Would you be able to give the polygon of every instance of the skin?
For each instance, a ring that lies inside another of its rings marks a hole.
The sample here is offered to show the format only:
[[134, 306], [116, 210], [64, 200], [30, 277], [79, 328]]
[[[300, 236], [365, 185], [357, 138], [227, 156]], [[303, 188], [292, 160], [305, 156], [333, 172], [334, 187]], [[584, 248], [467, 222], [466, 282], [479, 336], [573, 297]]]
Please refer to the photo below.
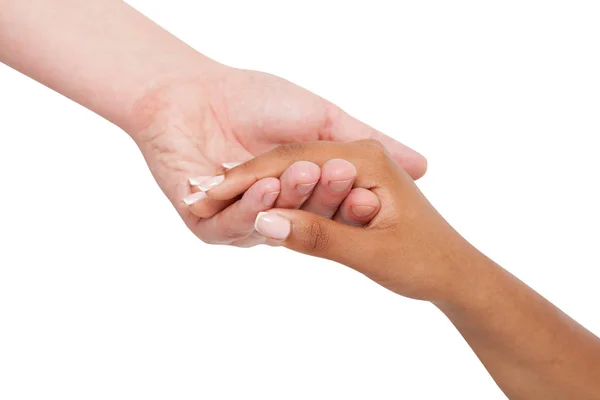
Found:
[[[140, 148], [154, 177], [190, 229], [201, 239], [210, 243], [251, 245], [257, 241], [248, 235], [257, 212], [287, 203], [288, 207], [328, 214], [351, 225], [365, 224], [375, 215], [355, 215], [352, 210], [364, 210], [379, 205], [373, 193], [346, 191], [346, 199], [321, 184], [299, 198], [295, 188], [317, 178], [314, 166], [296, 166], [277, 183], [273, 181], [261, 182], [241, 198], [224, 201], [203, 201], [191, 210], [182, 200], [197, 190], [188, 184], [188, 178], [218, 175], [224, 171], [222, 163], [243, 162], [285, 143], [321, 140], [346, 141], [364, 138], [376, 138], [386, 145], [397, 161], [415, 180], [425, 173], [427, 163], [421, 155], [355, 119], [324, 99], [285, 80], [269, 74], [226, 67], [200, 54], [120, 0], [57, 0], [50, 2], [42, 0], [0, 0], [0, 61], [16, 69], [84, 106], [117, 125], [129, 134]], [[328, 182], [352, 171], [339, 163], [318, 171], [320, 182]], [[276, 194], [279, 199], [270, 204], [264, 202]]]
[[[268, 214], [283, 219], [283, 227], [288, 229], [286, 237], [269, 243], [345, 263], [399, 294], [433, 302], [451, 319], [510, 399], [597, 399], [600, 388], [595, 371], [600, 370], [600, 350], [597, 338], [465, 242], [431, 207], [411, 181], [425, 174], [426, 162], [422, 156], [353, 118], [329, 102], [276, 76], [230, 68], [204, 57], [120, 1], [38, 0], [0, 0], [0, 60], [101, 115], [126, 131], [138, 145], [158, 183], [189, 226], [204, 241], [245, 245], [252, 241], [251, 225], [257, 212], [284, 205], [292, 209], [279, 209]], [[192, 210], [181, 200], [195, 191], [187, 179], [196, 176], [211, 176], [224, 172], [221, 163], [251, 161], [228, 172], [224, 184], [209, 191], [208, 198]], [[324, 165], [331, 159], [348, 159], [359, 169], [351, 191], [328, 192], [329, 182], [341, 179], [338, 168]], [[251, 158], [287, 143], [321, 140], [343, 142], [366, 138], [377, 139], [359, 150], [354, 144], [287, 145], [256, 159]], [[293, 193], [298, 185], [311, 184], [317, 175], [313, 165], [292, 166], [301, 161], [313, 162], [320, 170], [314, 197]], [[371, 206], [382, 210], [362, 220], [352, 210], [368, 211]], [[368, 223], [366, 229], [349, 226]], [[324, 218], [333, 217], [347, 225]]]
[[394, 162], [388, 151], [377, 141], [369, 140], [350, 143], [320, 142], [282, 146], [228, 172], [223, 183], [206, 192], [210, 198], [223, 200], [242, 192], [258, 178], [277, 177], [291, 164], [299, 160], [307, 160], [323, 166], [333, 157], [350, 160], [359, 171], [353, 187], [375, 192], [381, 203], [381, 210], [365, 228], [349, 226], [300, 210], [274, 209], [256, 219], [257, 230], [269, 238], [270, 244], [284, 246], [293, 250], [345, 264], [399, 295], [431, 302], [447, 316], [469, 344], [499, 386], [510, 399], [561, 399], [600, 400], [600, 339], [570, 318], [533, 290], [473, 247], [444, 220], [421, 193], [408, 174]]
[[[364, 226], [376, 215], [380, 208], [379, 200], [372, 192], [358, 188], [352, 188], [356, 175], [356, 168], [346, 160], [336, 159], [330, 160], [321, 167], [313, 163], [302, 161], [297, 162], [288, 167], [279, 178], [281, 183], [274, 180], [261, 179], [243, 194], [240, 201], [220, 201], [206, 198], [189, 206], [190, 212], [201, 219], [214, 216], [215, 209], [220, 210], [223, 204], [232, 204], [228, 209], [209, 219], [207, 223], [213, 224], [205, 235], [205, 239], [213, 243], [228, 244], [240, 247], [249, 247], [265, 243], [265, 237], [254, 232], [254, 221], [258, 213], [266, 211], [274, 206], [278, 208], [301, 209], [354, 226]], [[198, 188], [192, 186], [192, 191], [197, 192]], [[212, 178], [204, 176], [199, 180]]]

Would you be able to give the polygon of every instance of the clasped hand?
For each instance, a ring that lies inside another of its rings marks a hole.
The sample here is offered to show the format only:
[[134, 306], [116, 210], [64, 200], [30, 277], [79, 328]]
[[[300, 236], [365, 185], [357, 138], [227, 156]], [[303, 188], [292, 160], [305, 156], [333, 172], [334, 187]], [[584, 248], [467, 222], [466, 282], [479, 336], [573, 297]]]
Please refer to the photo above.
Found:
[[264, 242], [264, 236], [254, 234], [254, 219], [258, 213], [273, 208], [301, 209], [350, 225], [366, 225], [377, 213], [380, 204], [377, 196], [367, 190], [353, 187], [356, 171], [348, 161], [335, 160], [319, 165], [301, 160], [282, 173], [278, 178], [268, 177], [257, 182], [239, 197], [221, 200], [205, 199], [198, 186], [215, 184], [228, 166], [244, 162], [284, 144], [317, 141], [343, 142], [371, 138], [383, 143], [394, 159], [414, 179], [421, 177], [426, 171], [426, 161], [421, 155], [350, 116], [328, 101], [285, 80], [269, 74], [231, 68], [215, 63], [204, 67], [202, 75], [171, 81], [149, 92], [136, 102], [127, 130], [139, 146], [156, 180], [191, 230], [202, 240], [209, 243], [250, 246]]

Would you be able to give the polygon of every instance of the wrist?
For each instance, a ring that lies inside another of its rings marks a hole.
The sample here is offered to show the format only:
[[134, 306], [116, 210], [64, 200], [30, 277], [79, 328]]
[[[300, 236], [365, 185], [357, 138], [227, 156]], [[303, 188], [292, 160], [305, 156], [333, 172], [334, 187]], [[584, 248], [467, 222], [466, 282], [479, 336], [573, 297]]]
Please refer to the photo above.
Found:
[[477, 250], [453, 230], [447, 226], [440, 228], [432, 228], [430, 232], [422, 232], [415, 228], [410, 231], [418, 232], [417, 239], [408, 234], [403, 234], [400, 239], [396, 238], [374, 240], [373, 248], [366, 252], [377, 255], [375, 259], [347, 265], [363, 273], [368, 277], [392, 291], [402, 296], [433, 303], [437, 306], [447, 308], [470, 307], [472, 303], [477, 303], [477, 299], [480, 295], [483, 276], [489, 276], [496, 267], [494, 263]]
[[447, 315], [453, 313], [467, 311], [484, 310], [488, 308], [490, 300], [501, 290], [502, 282], [506, 280], [508, 273], [486, 256], [465, 241], [467, 248], [461, 256], [459, 263], [455, 263], [447, 269], [451, 275], [447, 280], [444, 291], [444, 295], [431, 300], [434, 305]]
[[197, 53], [179, 63], [174, 62], [173, 67], [157, 66], [153, 73], [147, 73], [138, 80], [135, 96], [118, 111], [118, 121], [113, 121], [133, 138], [135, 142], [139, 143], [148, 139], [150, 127], [161, 117], [165, 122], [175, 120], [183, 107], [199, 107], [210, 102], [210, 98], [224, 78], [229, 68]]

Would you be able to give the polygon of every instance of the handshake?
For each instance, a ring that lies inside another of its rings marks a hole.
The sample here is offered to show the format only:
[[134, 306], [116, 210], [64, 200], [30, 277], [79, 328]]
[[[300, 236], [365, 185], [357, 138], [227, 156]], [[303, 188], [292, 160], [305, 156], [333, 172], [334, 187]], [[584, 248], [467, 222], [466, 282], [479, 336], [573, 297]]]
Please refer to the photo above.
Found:
[[348, 114], [334, 104], [294, 84], [270, 74], [227, 67], [200, 54], [119, 0], [55, 2], [8, 0], [0, 12], [0, 61], [39, 81], [113, 122], [127, 132], [139, 147], [155, 179], [188, 226], [201, 239], [209, 243], [248, 246], [264, 243], [335, 261], [356, 270], [397, 294], [431, 302], [442, 311], [464, 338], [509, 399], [600, 399], [600, 340], [514, 276], [475, 249], [442, 218], [413, 183], [425, 173], [426, 161], [421, 155]]
[[[335, 261], [352, 268], [399, 295], [431, 302], [445, 314], [465, 339], [509, 398], [522, 399], [600, 399], [600, 385], [596, 375], [600, 365], [600, 340], [583, 327], [563, 314], [553, 305], [469, 244], [442, 218], [413, 182], [425, 173], [426, 161], [421, 155], [352, 117], [332, 104], [288, 82], [267, 74], [226, 69], [208, 81], [186, 82], [151, 92], [137, 102], [135, 124], [127, 129], [139, 146], [156, 180], [188, 226], [198, 237], [208, 243], [250, 246], [264, 243]], [[240, 164], [222, 161], [247, 161]]]
[[[422, 194], [406, 171], [395, 162], [382, 144], [375, 140], [362, 140], [344, 143], [322, 141], [282, 145], [243, 164], [224, 164], [225, 174], [212, 177], [202, 176], [190, 179], [191, 194], [182, 199], [197, 218], [197, 225], [207, 224], [206, 229], [215, 230], [214, 224], [227, 223], [212, 216], [225, 207], [233, 207], [232, 211], [246, 228], [240, 231], [239, 227], [228, 239], [228, 243], [244, 246], [265, 243], [332, 260], [351, 267], [398, 294], [414, 298], [433, 301], [447, 301], [458, 293], [460, 288], [453, 284], [466, 263], [461, 263], [461, 257], [475, 253], [470, 245], [457, 234], [436, 211]], [[220, 213], [220, 218], [227, 219], [227, 213]]]
[[[228, 170], [222, 175], [191, 180], [195, 192], [184, 199], [192, 213], [200, 218], [224, 205], [239, 205], [255, 228], [241, 243], [264, 243], [335, 261], [352, 268], [399, 295], [432, 302], [447, 316], [467, 341], [507, 396], [512, 399], [600, 399], [600, 386], [597, 381], [600, 362], [600, 341], [520, 281], [479, 252], [457, 233], [437, 212], [418, 189], [410, 175], [395, 161], [383, 145], [374, 139], [343, 143], [323, 141], [283, 145]], [[305, 169], [307, 182], [296, 184], [301, 192], [290, 190], [289, 183], [298, 170]], [[210, 220], [199, 219], [199, 224]]]
[[[424, 175], [427, 163], [421, 155], [354, 118], [330, 102], [294, 84], [270, 74], [227, 67], [201, 55], [120, 0], [52, 2], [4, 1], [0, 15], [0, 61], [39, 81], [106, 118], [126, 131], [139, 147], [156, 181], [189, 227], [201, 239], [209, 243], [248, 246], [265, 243], [336, 261], [360, 272], [397, 294], [434, 303], [459, 331], [509, 399], [600, 399], [600, 340], [514, 276], [477, 251], [440, 216], [412, 181]], [[241, 164], [220, 164], [224, 161], [247, 161]]]

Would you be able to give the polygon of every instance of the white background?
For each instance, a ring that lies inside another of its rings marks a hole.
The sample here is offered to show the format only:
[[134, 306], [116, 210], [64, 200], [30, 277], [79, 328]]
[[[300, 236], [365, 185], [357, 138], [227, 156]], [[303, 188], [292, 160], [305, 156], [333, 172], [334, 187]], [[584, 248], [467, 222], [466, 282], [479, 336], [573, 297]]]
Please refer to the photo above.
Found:
[[[188, 232], [154, 182], [133, 142], [121, 131], [90, 112], [8, 68], [0, 66], [0, 94], [0, 399], [19, 399], [493, 399], [504, 398], [466, 344], [444, 317], [430, 305], [400, 298], [344, 267], [271, 248], [239, 249], [204, 245]], [[598, 138], [600, 131], [600, 10], [596, 1], [458, 1], [346, 2], [315, 0], [299, 2], [222, 0], [210, 2], [135, 0], [130, 3], [200, 51], [226, 64], [277, 73], [337, 103], [349, 112], [427, 155], [430, 170], [419, 186], [452, 224], [479, 248], [593, 331], [600, 335], [598, 276], [600, 212]]]

